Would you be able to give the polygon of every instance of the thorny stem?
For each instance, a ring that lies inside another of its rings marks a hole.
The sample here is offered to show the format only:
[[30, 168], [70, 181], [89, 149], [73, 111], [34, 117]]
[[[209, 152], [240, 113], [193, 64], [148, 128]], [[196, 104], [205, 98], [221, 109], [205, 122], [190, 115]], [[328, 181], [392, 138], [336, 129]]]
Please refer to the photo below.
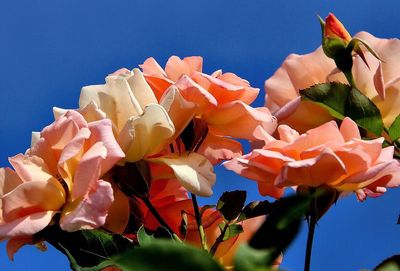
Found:
[[223, 240], [225, 235], [226, 230], [228, 229], [229, 225], [230, 224], [226, 223], [219, 236], [216, 240], [214, 244], [212, 246], [210, 250], [210, 254], [213, 255], [215, 255], [216, 251], [217, 251], [218, 247]]
[[191, 193], [191, 197], [193, 205], [195, 216], [196, 221], [198, 228], [200, 238], [202, 247], [204, 250], [208, 251], [208, 247], [207, 245], [206, 238], [204, 230], [202, 223], [201, 215], [200, 214], [196, 196], [195, 194]]
[[166, 228], [168, 231], [176, 241], [181, 242], [182, 242], [178, 236], [177, 235], [170, 227], [166, 222], [161, 216], [152, 204], [148, 197], [144, 197], [142, 198], [141, 198], [154, 217], [155, 217], [162, 227]]

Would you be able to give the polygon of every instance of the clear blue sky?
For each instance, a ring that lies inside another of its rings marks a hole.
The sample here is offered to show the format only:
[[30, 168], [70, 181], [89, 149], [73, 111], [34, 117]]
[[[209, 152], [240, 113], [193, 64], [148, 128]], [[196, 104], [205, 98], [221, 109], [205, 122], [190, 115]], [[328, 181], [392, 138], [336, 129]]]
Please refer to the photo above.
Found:
[[[143, 1], [61, 0], [21, 1], [3, 1], [0, 11], [0, 165], [8, 166], [7, 157], [26, 150], [30, 142], [30, 131], [39, 130], [52, 121], [52, 106], [76, 108], [81, 86], [103, 82], [105, 75], [121, 67], [133, 68], [152, 55], [163, 64], [169, 56], [174, 54], [180, 56], [200, 55], [204, 57], [204, 68], [207, 73], [220, 68], [226, 71], [231, 71], [250, 81], [253, 86], [262, 88], [264, 82], [290, 53], [306, 53], [315, 49], [320, 43], [320, 28], [315, 14], [325, 17], [332, 10], [353, 34], [361, 30], [366, 30], [379, 37], [400, 37], [399, 1], [311, 1], [273, 1], [259, 0], [243, 1], [235, 0], [161, 1], [147, 0]], [[337, 271], [358, 270], [362, 268], [371, 268], [384, 258], [400, 252], [400, 225], [395, 225], [400, 208], [400, 190], [395, 190], [378, 199], [371, 199], [361, 204], [352, 196], [340, 200], [319, 223], [314, 244], [313, 270]], [[69, 270], [66, 258], [50, 247], [47, 253], [41, 253], [33, 247], [26, 247], [17, 254], [13, 264], [6, 258], [4, 242], [0, 246], [0, 270]], [[215, 196], [228, 189], [247, 188], [254, 199], [258, 198], [255, 183], [242, 179], [218, 167], [218, 183]], [[285, 255], [282, 267], [288, 270], [302, 270], [306, 235], [304, 226], [301, 234]], [[259, 96], [256, 105], [262, 105], [263, 95]]]

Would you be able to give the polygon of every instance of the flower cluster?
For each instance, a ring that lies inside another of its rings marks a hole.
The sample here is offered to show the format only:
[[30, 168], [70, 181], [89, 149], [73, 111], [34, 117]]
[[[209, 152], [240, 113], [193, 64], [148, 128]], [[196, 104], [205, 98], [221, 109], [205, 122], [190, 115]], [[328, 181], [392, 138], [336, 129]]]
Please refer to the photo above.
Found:
[[[100, 264], [98, 269], [112, 265], [122, 269], [125, 263], [93, 261], [79, 258], [61, 235], [98, 230], [108, 237], [102, 237], [102, 249], [108, 251], [103, 239], [121, 236], [123, 246], [146, 247], [146, 243], [159, 235], [203, 248], [227, 268], [238, 264], [233, 259], [240, 244], [248, 242], [251, 249], [267, 249], [271, 254], [267, 264], [278, 266], [282, 258], [280, 254], [287, 244], [262, 240], [262, 231], [278, 229], [274, 225], [285, 210], [284, 191], [289, 187], [300, 194], [309, 191], [311, 203], [299, 217], [307, 216], [313, 225], [323, 215], [312, 208], [329, 208], [339, 194], [355, 193], [359, 200], [382, 195], [387, 189], [400, 186], [399, 137], [400, 89], [400, 41], [379, 39], [364, 31], [352, 37], [334, 15], [330, 14], [322, 23], [323, 45], [314, 52], [304, 56], [290, 55], [272, 77], [265, 81], [266, 100], [264, 107], [251, 107], [260, 91], [238, 75], [217, 70], [209, 76], [202, 71], [203, 61], [201, 57], [170, 57], [163, 69], [153, 57], [132, 70], [123, 68], [107, 76], [104, 84], [83, 86], [77, 109], [53, 108], [55, 121], [38, 133], [33, 133], [31, 148], [9, 159], [12, 168], [0, 168], [0, 240], [8, 240], [7, 248], [10, 259], [24, 244], [37, 244], [48, 241], [67, 254], [74, 269]], [[260, 195], [281, 199], [275, 202], [252, 202], [245, 206], [246, 195], [244, 191], [224, 192], [217, 205], [198, 206], [196, 196], [211, 197], [216, 178], [213, 167], [221, 163], [228, 169], [257, 182]], [[321, 207], [315, 190], [334, 191], [333, 201]], [[252, 150], [244, 154], [242, 141], [251, 142]], [[237, 257], [244, 257], [244, 249]]]

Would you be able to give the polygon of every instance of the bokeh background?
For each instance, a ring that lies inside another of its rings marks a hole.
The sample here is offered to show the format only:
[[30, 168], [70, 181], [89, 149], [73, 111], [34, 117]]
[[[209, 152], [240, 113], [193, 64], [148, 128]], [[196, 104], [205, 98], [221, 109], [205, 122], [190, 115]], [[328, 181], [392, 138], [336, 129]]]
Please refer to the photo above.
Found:
[[[31, 131], [38, 131], [52, 121], [52, 106], [76, 108], [81, 86], [104, 82], [105, 75], [121, 67], [133, 68], [152, 55], [163, 65], [170, 55], [186, 56], [199, 55], [204, 56], [204, 70], [209, 73], [218, 69], [234, 72], [250, 81], [253, 86], [263, 89], [264, 80], [271, 76], [289, 53], [303, 54], [313, 51], [320, 43], [320, 28], [316, 15], [326, 16], [330, 10], [338, 16], [352, 34], [365, 30], [379, 37], [400, 37], [399, 1], [334, 1], [200, 0], [196, 1], [160, 0], [127, 1], [79, 0], [26, 0], [2, 1], [0, 15], [0, 166], [8, 166], [7, 157], [24, 151], [29, 147]], [[383, 197], [359, 203], [353, 195], [342, 199], [320, 221], [316, 231], [312, 266], [312, 270], [359, 270], [363, 268], [371, 268], [387, 257], [400, 252], [400, 225], [395, 225], [400, 208], [400, 189], [387, 192]], [[25, 247], [16, 255], [14, 263], [7, 259], [4, 241], [0, 246], [0, 270], [69, 270], [68, 260], [51, 246], [45, 254], [30, 246]], [[251, 199], [260, 199], [255, 184], [217, 167], [218, 180], [215, 195], [210, 201], [215, 201], [224, 190], [247, 188]], [[307, 228], [305, 222], [301, 233], [285, 254], [282, 267], [287, 270], [302, 270]], [[263, 105], [264, 94], [262, 90], [255, 105]], [[201, 199], [203, 204], [211, 199]]]

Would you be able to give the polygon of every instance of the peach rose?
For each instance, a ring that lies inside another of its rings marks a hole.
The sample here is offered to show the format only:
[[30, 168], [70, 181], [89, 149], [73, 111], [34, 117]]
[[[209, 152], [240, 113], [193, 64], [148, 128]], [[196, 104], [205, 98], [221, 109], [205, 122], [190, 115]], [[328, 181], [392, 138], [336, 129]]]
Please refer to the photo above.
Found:
[[[126, 156], [124, 160], [134, 162], [144, 159], [149, 162], [157, 164], [163, 164], [168, 178], [177, 178], [189, 192], [202, 196], [210, 196], [216, 179], [211, 163], [203, 156], [196, 153], [181, 152], [171, 153], [170, 144], [174, 142], [177, 134], [177, 129], [183, 130], [192, 118], [190, 111], [195, 107], [183, 101], [178, 92], [173, 97], [169, 96], [162, 100], [160, 105], [147, 82], [139, 69], [128, 70], [123, 68], [106, 77], [106, 84], [86, 86], [82, 88], [78, 111], [90, 122], [106, 118], [111, 120], [114, 133], [118, 143]], [[62, 113], [66, 110], [55, 108], [55, 117]]]
[[[296, 100], [299, 96], [299, 90], [304, 89], [316, 84], [336, 81], [337, 82], [347, 83], [346, 77], [337, 69], [333, 60], [324, 55], [323, 51], [320, 46], [316, 51], [305, 55], [292, 54], [287, 57], [280, 68], [265, 83], [266, 99], [265, 104], [274, 114], [281, 115], [280, 121], [301, 132], [305, 131], [333, 119], [326, 110], [309, 101], [303, 101], [296, 104]], [[381, 112], [385, 126], [389, 127], [400, 112], [400, 41], [396, 39], [379, 39], [366, 32], [361, 32], [354, 36], [367, 42], [383, 61], [378, 60], [369, 52], [365, 50], [364, 55], [369, 66], [369, 69], [359, 55], [354, 56], [354, 61], [352, 71], [357, 88], [374, 102]]]
[[82, 229], [91, 229], [99, 227], [105, 223], [109, 208], [114, 200], [111, 184], [101, 179], [102, 175], [124, 156], [113, 135], [110, 121], [105, 119], [88, 124], [77, 111], [68, 111], [53, 123], [45, 128], [40, 134], [33, 137], [33, 144], [26, 154], [19, 154], [9, 159], [14, 169], [6, 168], [0, 168], [0, 193], [1, 197], [0, 206], [0, 238], [22, 238], [33, 235], [46, 227], [52, 220], [55, 214], [61, 213], [59, 224], [64, 231], [74, 231]]
[[[171, 118], [174, 123], [181, 123], [177, 129], [177, 136], [185, 128], [188, 122], [195, 118], [205, 121], [208, 128], [208, 134], [198, 152], [203, 154], [214, 164], [237, 156], [242, 153], [242, 148], [240, 143], [231, 138], [238, 138], [255, 140], [254, 132], [257, 127], [264, 129], [267, 133], [272, 133], [276, 127], [276, 121], [267, 108], [254, 108], [249, 105], [257, 98], [259, 90], [250, 86], [249, 82], [232, 73], [223, 73], [219, 70], [210, 75], [204, 74], [202, 70], [203, 58], [194, 56], [181, 59], [176, 56], [171, 56], [166, 64], [165, 69], [161, 68], [154, 58], [147, 59], [141, 66], [145, 77], [161, 104], [163, 100], [180, 100], [174, 103], [186, 104], [187, 110], [186, 116]], [[168, 112], [174, 111], [169, 107], [165, 107]]]
[[400, 162], [393, 158], [393, 146], [382, 148], [383, 137], [372, 140], [362, 140], [357, 125], [349, 118], [345, 118], [339, 129], [335, 121], [328, 122], [301, 135], [286, 125], [279, 125], [278, 130], [280, 140], [275, 140], [272, 136], [262, 149], [255, 149], [251, 153], [224, 163], [225, 167], [247, 178], [257, 180], [260, 193], [278, 198], [282, 196], [285, 187], [304, 185], [304, 186], [315, 187], [326, 185], [341, 191], [356, 191], [359, 200], [363, 200], [368, 196], [377, 196], [385, 192], [387, 187], [397, 187], [400, 183]]

